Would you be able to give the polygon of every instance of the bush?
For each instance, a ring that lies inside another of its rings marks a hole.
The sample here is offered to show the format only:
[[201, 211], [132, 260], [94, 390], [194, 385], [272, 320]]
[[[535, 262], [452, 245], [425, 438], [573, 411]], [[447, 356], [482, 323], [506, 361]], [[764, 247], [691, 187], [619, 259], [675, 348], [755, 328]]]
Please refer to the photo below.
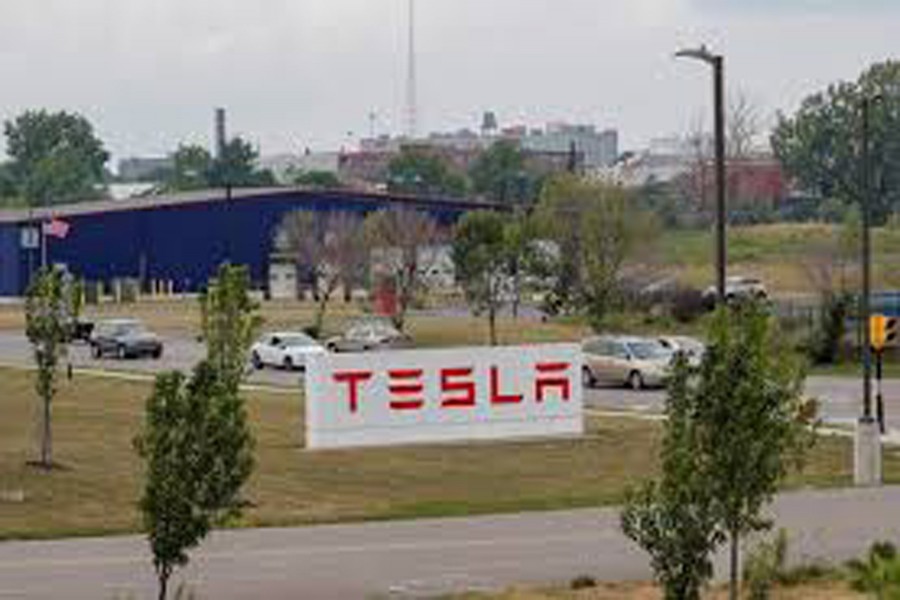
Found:
[[891, 542], [876, 542], [871, 547], [864, 561], [857, 559], [847, 562], [850, 585], [856, 591], [873, 595], [877, 598], [891, 599], [900, 598], [900, 556], [898, 556], [896, 547]]
[[670, 300], [670, 310], [673, 318], [682, 323], [686, 323], [693, 322], [707, 312], [709, 308], [709, 304], [701, 291], [695, 288], [683, 287], [678, 287], [672, 292]]
[[581, 575], [573, 579], [570, 584], [570, 588], [573, 590], [577, 590], [593, 588], [597, 587], [597, 581], [593, 577], [585, 575]]
[[774, 540], [761, 542], [753, 550], [748, 553], [743, 570], [743, 576], [750, 600], [768, 600], [773, 585], [780, 580], [781, 575], [785, 569], [788, 542], [786, 531], [781, 529]]
[[851, 297], [845, 293], [838, 295], [826, 295], [823, 299], [816, 328], [807, 346], [807, 352], [811, 361], [815, 364], [833, 364], [838, 362], [845, 333], [847, 317], [850, 315]]

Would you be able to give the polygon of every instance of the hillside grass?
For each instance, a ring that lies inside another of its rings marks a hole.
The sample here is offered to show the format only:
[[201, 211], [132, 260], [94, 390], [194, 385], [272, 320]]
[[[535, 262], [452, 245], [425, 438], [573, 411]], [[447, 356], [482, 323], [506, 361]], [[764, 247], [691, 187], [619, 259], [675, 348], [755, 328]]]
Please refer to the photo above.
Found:
[[[816, 291], [809, 277], [809, 266], [821, 258], [823, 249], [837, 247], [841, 227], [827, 224], [810, 223], [806, 224], [778, 224], [736, 227], [730, 228], [728, 234], [728, 253], [729, 269], [732, 273], [762, 278], [775, 295], [807, 294]], [[714, 282], [714, 238], [712, 230], [673, 230], [664, 232], [658, 243], [655, 262], [658, 267], [672, 269], [685, 284], [705, 288]], [[873, 231], [873, 277], [875, 289], [900, 289], [900, 229], [878, 228]]]
[[[657, 423], [625, 418], [588, 418], [588, 434], [581, 439], [568, 439], [312, 452], [304, 449], [302, 403], [299, 393], [247, 393], [251, 422], [257, 441], [257, 466], [246, 495], [253, 505], [238, 526], [301, 525], [315, 523], [467, 515], [612, 505], [622, 502], [626, 488], [656, 473], [661, 428]], [[34, 455], [37, 406], [30, 372], [0, 368], [0, 539], [44, 538], [136, 532], [141, 526], [136, 504], [140, 491], [140, 466], [131, 444], [143, 418], [145, 399], [150, 390], [150, 383], [76, 374], [75, 381], [63, 384], [54, 407], [54, 457], [64, 468], [46, 473], [25, 465]], [[852, 445], [850, 439], [822, 438], [804, 473], [791, 475], [789, 487], [850, 485], [852, 481]], [[885, 454], [886, 481], [900, 483], [900, 451]]]

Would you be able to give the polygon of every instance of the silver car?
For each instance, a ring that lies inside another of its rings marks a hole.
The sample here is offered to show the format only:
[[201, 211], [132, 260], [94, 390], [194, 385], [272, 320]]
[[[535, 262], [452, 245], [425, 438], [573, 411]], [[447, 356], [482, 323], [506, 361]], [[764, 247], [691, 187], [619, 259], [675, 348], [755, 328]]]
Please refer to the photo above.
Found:
[[673, 354], [662, 345], [658, 340], [650, 338], [618, 336], [601, 336], [584, 340], [582, 344], [584, 359], [583, 382], [586, 387], [591, 387], [601, 382], [610, 384], [625, 385], [635, 390], [664, 385], [670, 371]]

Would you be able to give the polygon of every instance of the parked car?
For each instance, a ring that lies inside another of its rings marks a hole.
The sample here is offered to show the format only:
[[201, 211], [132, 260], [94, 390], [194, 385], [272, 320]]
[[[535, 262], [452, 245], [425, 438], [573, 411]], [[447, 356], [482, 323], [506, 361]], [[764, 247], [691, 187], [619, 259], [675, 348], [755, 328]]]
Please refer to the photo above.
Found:
[[[757, 278], [742, 276], [726, 277], [725, 288], [725, 297], [728, 302], [742, 299], [765, 300], [768, 298], [768, 292], [765, 286], [761, 280]], [[704, 300], [708, 303], [714, 305], [717, 295], [717, 288], [714, 284], [704, 291]]]
[[283, 368], [289, 370], [305, 370], [307, 363], [307, 357], [316, 353], [324, 353], [325, 350], [320, 343], [305, 333], [295, 332], [277, 332], [264, 335], [251, 347], [251, 362], [254, 368], [261, 369], [268, 367]]
[[693, 367], [698, 367], [701, 363], [707, 347], [701, 341], [691, 337], [685, 336], [663, 336], [658, 339], [661, 344], [674, 355], [682, 352], [686, 357], [689, 365]]
[[634, 390], [663, 386], [668, 376], [673, 356], [672, 352], [665, 348], [658, 340], [649, 338], [617, 336], [602, 336], [585, 340], [582, 344], [584, 359], [583, 382], [586, 387], [591, 387], [600, 382], [625, 385]]
[[399, 331], [389, 323], [377, 322], [362, 323], [350, 327], [343, 335], [331, 338], [326, 341], [325, 346], [330, 352], [358, 352], [383, 349], [393, 349], [408, 348], [412, 346], [412, 341], [409, 336]]
[[138, 319], [115, 319], [98, 322], [93, 329], [90, 338], [90, 343], [92, 354], [95, 358], [111, 355], [121, 359], [149, 356], [155, 359], [161, 358], [163, 351], [163, 344], [159, 336], [149, 331]]

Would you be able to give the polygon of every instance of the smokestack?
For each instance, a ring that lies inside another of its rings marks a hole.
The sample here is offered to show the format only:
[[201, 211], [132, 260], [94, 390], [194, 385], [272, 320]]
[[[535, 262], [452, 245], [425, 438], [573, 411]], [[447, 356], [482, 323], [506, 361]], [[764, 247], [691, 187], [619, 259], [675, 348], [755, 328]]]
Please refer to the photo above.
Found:
[[226, 110], [220, 107], [215, 109], [215, 155], [217, 159], [222, 158], [227, 141], [226, 124]]

